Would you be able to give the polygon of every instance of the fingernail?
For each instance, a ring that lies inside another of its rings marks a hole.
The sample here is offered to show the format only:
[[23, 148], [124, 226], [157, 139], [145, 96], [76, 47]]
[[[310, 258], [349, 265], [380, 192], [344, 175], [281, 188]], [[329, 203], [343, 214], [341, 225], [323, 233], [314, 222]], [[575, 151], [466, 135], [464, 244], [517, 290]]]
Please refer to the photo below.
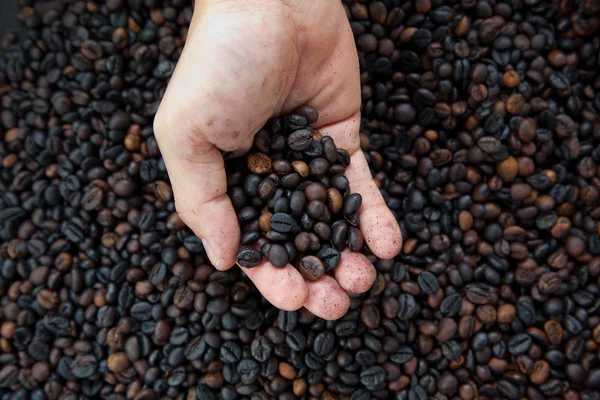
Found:
[[203, 239], [201, 239], [202, 242], [207, 255], [211, 263], [214, 267], [218, 269], [219, 264], [218, 259], [215, 254], [210, 244], [207, 240]]

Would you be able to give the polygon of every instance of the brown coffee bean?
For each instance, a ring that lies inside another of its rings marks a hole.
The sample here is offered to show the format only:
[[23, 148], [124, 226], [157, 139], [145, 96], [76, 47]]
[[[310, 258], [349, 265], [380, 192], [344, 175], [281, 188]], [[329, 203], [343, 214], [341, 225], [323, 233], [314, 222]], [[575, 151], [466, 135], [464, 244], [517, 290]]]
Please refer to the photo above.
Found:
[[513, 71], [515, 70], [512, 70], [505, 72], [503, 76], [503, 83], [506, 87], [510, 88], [514, 88], [518, 86], [520, 82], [520, 77], [518, 73], [519, 72]]
[[530, 118], [526, 118], [520, 123], [518, 130], [518, 135], [520, 140], [524, 143], [531, 143], [536, 137], [536, 132], [537, 126], [536, 121]]
[[130, 366], [130, 362], [125, 352], [116, 352], [108, 355], [108, 361], [107, 366], [110, 371], [118, 374], [122, 373]]
[[271, 161], [270, 157], [263, 153], [253, 153], [248, 156], [247, 165], [249, 170], [253, 173], [261, 175], [267, 174], [271, 172], [272, 161]]
[[329, 188], [328, 190], [327, 188], [327, 203], [329, 208], [332, 213], [337, 213], [341, 211], [343, 204], [343, 198], [339, 191], [337, 189], [333, 188]]
[[532, 383], [539, 385], [545, 383], [548, 379], [550, 375], [550, 367], [547, 361], [541, 360], [537, 360], [534, 364], [533, 370], [529, 377]]
[[516, 178], [518, 174], [519, 168], [517, 160], [514, 157], [510, 156], [508, 158], [498, 164], [497, 169], [497, 174], [501, 177], [504, 182], [511, 182]]
[[497, 310], [497, 323], [509, 324], [516, 318], [517, 312], [515, 307], [511, 304], [504, 304], [499, 306]]
[[563, 331], [562, 327], [558, 321], [550, 320], [545, 322], [544, 327], [544, 331], [549, 340], [551, 344], [557, 345], [561, 343], [563, 339]]

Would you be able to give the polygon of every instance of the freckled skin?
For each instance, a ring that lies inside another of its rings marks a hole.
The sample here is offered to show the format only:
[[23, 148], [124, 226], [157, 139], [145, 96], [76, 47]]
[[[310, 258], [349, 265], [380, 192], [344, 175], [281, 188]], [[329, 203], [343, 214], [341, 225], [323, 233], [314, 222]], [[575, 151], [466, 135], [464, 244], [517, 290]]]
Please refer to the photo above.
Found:
[[[399, 252], [402, 244], [399, 227], [374, 184], [360, 146], [359, 132], [361, 93], [358, 58], [352, 32], [342, 4], [337, 0], [308, 0], [299, 2], [230, 0], [206, 0], [197, 3], [184, 49], [154, 121], [155, 134], [171, 179], [177, 210], [181, 218], [202, 240], [211, 263], [221, 271], [233, 267], [239, 246], [240, 233], [234, 209], [228, 196], [222, 150], [238, 157], [251, 147], [254, 135], [272, 116], [286, 114], [305, 104], [318, 109], [320, 117], [314, 128], [334, 139], [338, 148], [347, 149], [353, 161], [346, 174], [352, 191], [362, 194], [363, 204], [359, 211], [361, 227], [367, 245], [380, 258], [390, 258]], [[288, 310], [297, 309], [304, 305], [312, 312], [329, 319], [341, 317], [350, 303], [344, 290], [365, 291], [371, 278], [364, 255], [356, 255], [356, 272], [350, 263], [339, 272], [340, 284], [332, 277], [320, 280], [318, 284], [307, 284], [293, 267], [275, 268], [267, 264], [245, 271], [265, 297], [278, 307]], [[328, 293], [335, 293], [334, 298], [327, 298]]]

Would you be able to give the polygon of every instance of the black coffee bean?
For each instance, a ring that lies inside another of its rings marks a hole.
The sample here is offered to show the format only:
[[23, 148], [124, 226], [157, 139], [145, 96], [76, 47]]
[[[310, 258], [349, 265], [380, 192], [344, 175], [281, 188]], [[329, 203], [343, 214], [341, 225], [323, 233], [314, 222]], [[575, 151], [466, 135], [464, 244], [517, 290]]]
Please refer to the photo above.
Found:
[[429, 295], [437, 293], [439, 289], [439, 283], [436, 277], [431, 273], [427, 271], [422, 271], [419, 275], [417, 280], [420, 288], [423, 293]]
[[307, 341], [306, 343], [306, 338], [303, 332], [297, 329], [287, 334], [286, 339], [286, 343], [289, 347], [291, 349], [295, 351], [303, 351], [306, 347]]
[[331, 239], [332, 243], [337, 250], [343, 250], [346, 244], [346, 241], [348, 237], [349, 227], [344, 221], [340, 221], [340, 223], [336, 222], [332, 228]]
[[512, 337], [508, 342], [508, 351], [513, 355], [517, 355], [522, 354], [528, 351], [532, 345], [532, 339], [528, 334], [524, 333], [519, 333]]
[[270, 221], [270, 228], [280, 233], [288, 233], [295, 229], [295, 222], [292, 216], [288, 214], [282, 213], [276, 213], [271, 216]]
[[252, 248], [242, 248], [238, 253], [236, 258], [236, 262], [240, 265], [246, 268], [252, 268], [257, 266], [261, 264], [262, 258], [262, 253]]
[[95, 357], [90, 355], [82, 355], [74, 358], [71, 364], [71, 372], [75, 377], [80, 379], [89, 378], [95, 374], [98, 369], [98, 363]]
[[339, 251], [332, 247], [324, 247], [316, 253], [316, 257], [322, 261], [325, 268], [325, 272], [329, 272], [333, 270], [339, 263], [341, 259], [341, 255]]
[[567, 76], [560, 72], [553, 71], [548, 77], [548, 81], [551, 87], [557, 90], [563, 91], [568, 89], [571, 84]]
[[357, 252], [361, 250], [363, 246], [364, 242], [363, 236], [361, 232], [357, 227], [351, 226], [348, 231], [348, 246], [349, 250]]
[[241, 238], [240, 243], [245, 246], [249, 246], [254, 244], [257, 243], [260, 238], [260, 233], [254, 231], [252, 232], [247, 232], [243, 234]]
[[293, 132], [288, 138], [288, 144], [291, 149], [297, 151], [307, 150], [313, 141], [312, 135], [311, 131], [305, 129], [301, 129]]
[[440, 306], [440, 311], [443, 316], [452, 317], [456, 316], [460, 312], [462, 305], [462, 299], [460, 295], [455, 293], [448, 296], [443, 300]]
[[264, 362], [268, 360], [272, 353], [273, 349], [273, 345], [267, 338], [263, 336], [259, 336], [252, 341], [251, 346], [251, 351], [252, 357], [256, 360], [260, 362]]
[[398, 299], [398, 304], [399, 306], [397, 315], [400, 320], [405, 321], [409, 320], [416, 314], [417, 310], [417, 304], [414, 297], [411, 295], [406, 293], [402, 293]]
[[258, 378], [260, 371], [260, 367], [258, 363], [254, 360], [249, 358], [243, 358], [237, 365], [236, 370], [240, 377], [242, 383], [250, 384], [254, 382]]
[[403, 364], [407, 362], [412, 359], [414, 355], [413, 351], [410, 347], [406, 346], [400, 346], [400, 347], [395, 353], [390, 355], [390, 360], [395, 363], [399, 364]]
[[350, 163], [351, 161], [349, 153], [346, 150], [337, 148], [337, 153], [337, 162], [343, 166], [343, 167], [347, 167]]
[[360, 381], [367, 389], [371, 390], [375, 390], [381, 387], [385, 382], [386, 376], [385, 371], [382, 367], [378, 366], [374, 366], [366, 369], [361, 372], [360, 377]]
[[335, 339], [334, 335], [330, 332], [320, 332], [315, 338], [313, 346], [314, 351], [317, 355], [322, 357], [326, 356], [332, 352], [335, 346]]
[[362, 204], [362, 197], [359, 193], [354, 193], [347, 196], [344, 201], [343, 210], [344, 214], [350, 215], [356, 213], [360, 208]]
[[292, 216], [297, 217], [301, 216], [305, 209], [306, 205], [306, 197], [303, 191], [296, 190], [292, 194], [290, 198], [290, 207]]
[[[241, 358], [242, 354], [242, 350], [236, 342], [230, 341], [223, 343], [219, 350], [219, 358], [223, 363], [230, 364], [234, 364], [238, 362]], [[186, 351], [186, 357], [188, 357], [188, 353]]]
[[319, 220], [325, 215], [326, 209], [326, 204], [319, 200], [313, 200], [308, 203], [307, 210], [307, 214], [312, 218]]
[[283, 245], [273, 243], [270, 247], [268, 251], [268, 258], [270, 263], [274, 266], [278, 268], [282, 268], [286, 266], [288, 262], [288, 255], [287, 251]]
[[284, 332], [290, 332], [295, 329], [298, 322], [297, 316], [296, 312], [292, 311], [286, 311], [280, 310], [277, 319], [277, 323], [280, 330]]

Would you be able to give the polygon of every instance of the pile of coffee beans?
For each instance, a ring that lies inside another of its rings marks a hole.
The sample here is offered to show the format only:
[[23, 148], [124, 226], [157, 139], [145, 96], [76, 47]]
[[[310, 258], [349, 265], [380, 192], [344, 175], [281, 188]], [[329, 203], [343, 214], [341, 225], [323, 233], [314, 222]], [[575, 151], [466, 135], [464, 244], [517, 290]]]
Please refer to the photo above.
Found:
[[241, 246], [255, 245], [261, 238], [265, 239], [259, 250], [252, 247], [242, 247], [237, 256], [237, 264], [247, 268], [259, 266], [264, 255], [274, 267], [282, 268], [289, 262], [296, 266], [304, 278], [314, 280], [333, 270], [340, 262], [340, 251], [347, 246], [352, 251], [360, 251], [364, 242], [359, 226], [358, 211], [362, 203], [361, 195], [357, 193], [349, 194], [349, 183], [343, 172], [350, 163], [350, 156], [346, 150], [337, 148], [332, 138], [328, 136], [323, 137], [317, 130], [312, 130], [310, 126], [318, 121], [318, 111], [305, 105], [290, 116], [272, 119], [255, 137], [253, 147], [245, 158], [230, 161], [227, 166], [228, 192], [238, 216], [242, 233]]
[[[0, 399], [245, 399], [256, 400], [319, 399], [360, 400], [383, 399], [600, 399], [600, 2], [596, 0], [472, 0], [346, 1], [345, 6], [359, 51], [362, 92], [361, 146], [387, 203], [400, 222], [406, 244], [396, 260], [379, 260], [362, 249], [379, 273], [369, 292], [352, 298], [349, 312], [338, 321], [325, 321], [304, 310], [284, 312], [270, 306], [237, 268], [221, 273], [210, 266], [200, 241], [187, 229], [175, 211], [171, 186], [152, 129], [152, 121], [186, 38], [193, 7], [188, 0], [140, 0], [74, 1], [38, 12], [32, 0], [19, 0], [24, 36], [6, 35], [0, 42]], [[293, 164], [310, 166], [311, 155], [273, 156], [288, 144], [271, 125], [256, 138], [255, 151], [271, 157], [271, 172], [247, 179], [230, 172], [230, 193], [240, 207], [245, 244], [254, 242], [258, 234], [285, 249], [265, 252], [271, 261], [300, 260], [296, 238], [265, 225], [263, 199], [246, 191], [283, 189], [283, 182], [299, 180], [295, 189], [309, 197]], [[336, 214], [320, 196], [332, 218], [325, 229], [304, 228], [302, 243], [310, 245], [341, 244], [318, 235], [345, 219], [349, 239], [355, 212]], [[344, 196], [342, 170], [329, 166], [321, 179], [311, 180]], [[279, 124], [305, 127], [313, 119], [305, 110]], [[273, 200], [269, 214], [292, 208], [286, 193]]]

